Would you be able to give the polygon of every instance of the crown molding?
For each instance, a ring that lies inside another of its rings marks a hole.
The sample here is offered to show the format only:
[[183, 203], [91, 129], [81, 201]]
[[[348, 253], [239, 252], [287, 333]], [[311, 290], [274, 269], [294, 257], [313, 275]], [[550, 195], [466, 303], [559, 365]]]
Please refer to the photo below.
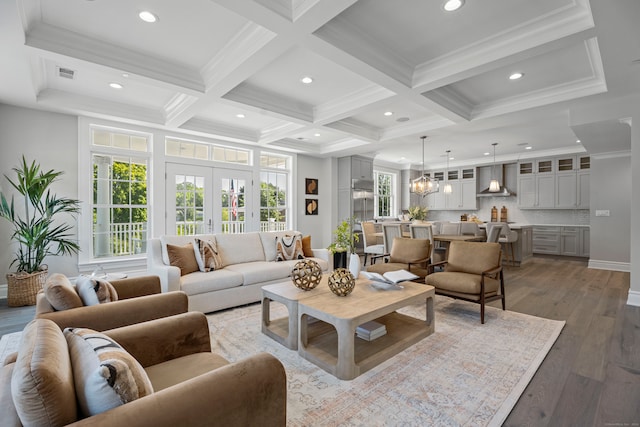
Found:
[[314, 112], [314, 122], [320, 124], [332, 122], [336, 121], [353, 114], [353, 112], [358, 110], [364, 107], [368, 107], [372, 104], [394, 97], [395, 93], [385, 88], [378, 85], [370, 85], [357, 91], [349, 93], [334, 101], [321, 104], [315, 107]]
[[307, 123], [313, 123], [313, 109], [309, 105], [305, 105], [293, 100], [286, 98], [274, 93], [270, 93], [245, 83], [239, 85], [231, 91], [225, 94], [223, 98], [236, 102], [250, 105], [257, 108], [261, 108], [281, 115], [287, 120], [293, 120], [293, 119]]
[[61, 109], [77, 115], [94, 116], [110, 119], [116, 117], [128, 121], [136, 121], [159, 125], [164, 125], [164, 115], [162, 111], [155, 110], [148, 108], [135, 106], [128, 104], [115, 102], [66, 92], [54, 89], [44, 89], [37, 94], [37, 103], [43, 106], [55, 107], [58, 111]]
[[518, 53], [571, 35], [595, 27], [588, 0], [575, 0], [571, 4], [518, 25], [481, 40], [418, 65], [413, 74], [412, 87], [425, 86], [450, 76]]
[[78, 34], [43, 23], [39, 23], [25, 33], [25, 45], [30, 47], [100, 65], [120, 71], [136, 74], [169, 85], [180, 91], [196, 95], [204, 93], [205, 87], [198, 72], [188, 68], [170, 62], [164, 59], [157, 58]]
[[206, 134], [208, 138], [245, 143], [258, 143], [258, 134], [255, 132], [224, 124], [196, 118], [192, 118], [180, 127], [181, 130], [187, 130]]
[[165, 124], [169, 124], [190, 107], [197, 102], [199, 98], [182, 93], [177, 93], [166, 103], [164, 107], [165, 115]]

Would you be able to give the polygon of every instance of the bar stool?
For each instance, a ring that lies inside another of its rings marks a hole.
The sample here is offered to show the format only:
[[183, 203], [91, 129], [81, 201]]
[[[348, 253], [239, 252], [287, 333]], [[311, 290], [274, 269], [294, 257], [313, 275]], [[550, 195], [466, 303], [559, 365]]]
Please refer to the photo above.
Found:
[[518, 240], [518, 235], [516, 231], [510, 229], [509, 225], [503, 222], [502, 230], [499, 237], [498, 241], [505, 249], [505, 254], [508, 258], [507, 243], [510, 247], [511, 252], [510, 261], [510, 265], [515, 265], [514, 248], [514, 243]]

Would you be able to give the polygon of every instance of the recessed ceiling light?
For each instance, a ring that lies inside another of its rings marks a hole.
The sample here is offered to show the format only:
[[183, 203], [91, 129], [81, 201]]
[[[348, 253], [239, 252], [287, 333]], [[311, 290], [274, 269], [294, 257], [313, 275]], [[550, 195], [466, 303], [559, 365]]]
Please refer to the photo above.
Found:
[[153, 23], [157, 21], [159, 19], [156, 15], [149, 11], [141, 11], [138, 16], [142, 20], [148, 23]]
[[488, 152], [483, 153], [484, 156], [487, 156], [491, 154]]
[[514, 72], [516, 73], [512, 73], [509, 77], [510, 80], [516, 80], [521, 79], [524, 75], [523, 73], [519, 72]]
[[319, 133], [314, 133], [315, 138], [316, 137], [320, 137], [322, 135]]
[[301, 81], [302, 83], [307, 84], [311, 84], [313, 82], [313, 78], [309, 77], [310, 76], [306, 76], [301, 79]]
[[448, 12], [456, 11], [464, 5], [464, 0], [447, 0], [443, 5], [444, 10]]
[[530, 150], [534, 147], [530, 146], [525, 147], [526, 150]]
[[123, 85], [119, 83], [115, 82], [112, 82], [108, 84], [111, 88], [118, 89], [123, 89]]
[[239, 118], [244, 118], [247, 116], [243, 115], [245, 114], [240, 113], [236, 114], [236, 117]]
[[122, 77], [127, 78], [129, 77], [129, 74], [127, 73], [122, 73]]
[[384, 116], [392, 116], [393, 114], [394, 113], [390, 111], [386, 111], [385, 113], [384, 111]]
[[578, 139], [577, 138], [576, 143], [581, 143], [581, 141], [582, 140]]

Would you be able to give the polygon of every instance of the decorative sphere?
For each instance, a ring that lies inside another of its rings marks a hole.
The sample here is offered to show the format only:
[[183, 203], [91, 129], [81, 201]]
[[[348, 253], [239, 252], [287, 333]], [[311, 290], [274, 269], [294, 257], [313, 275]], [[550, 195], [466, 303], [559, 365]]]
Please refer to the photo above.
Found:
[[322, 272], [320, 265], [315, 261], [311, 259], [306, 259], [296, 263], [291, 272], [291, 277], [295, 286], [305, 291], [313, 289], [321, 282]]
[[346, 296], [352, 292], [355, 286], [355, 279], [352, 273], [348, 269], [344, 268], [338, 268], [333, 271], [330, 275], [328, 279], [328, 285], [333, 293], [339, 296]]

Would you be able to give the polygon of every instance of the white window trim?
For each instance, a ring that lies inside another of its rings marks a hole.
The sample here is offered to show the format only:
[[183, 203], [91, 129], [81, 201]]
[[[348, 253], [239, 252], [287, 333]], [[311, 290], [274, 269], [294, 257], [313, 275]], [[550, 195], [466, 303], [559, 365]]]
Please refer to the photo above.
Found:
[[[399, 199], [400, 195], [399, 180], [400, 172], [389, 168], [379, 167], [374, 165], [374, 184], [377, 188], [377, 173], [387, 174], [392, 175], [391, 194], [391, 205], [390, 209], [391, 213], [390, 217], [397, 217], [394, 213], [399, 211]], [[377, 215], [378, 209], [378, 197], [377, 192], [374, 195], [374, 218], [384, 218]]]

